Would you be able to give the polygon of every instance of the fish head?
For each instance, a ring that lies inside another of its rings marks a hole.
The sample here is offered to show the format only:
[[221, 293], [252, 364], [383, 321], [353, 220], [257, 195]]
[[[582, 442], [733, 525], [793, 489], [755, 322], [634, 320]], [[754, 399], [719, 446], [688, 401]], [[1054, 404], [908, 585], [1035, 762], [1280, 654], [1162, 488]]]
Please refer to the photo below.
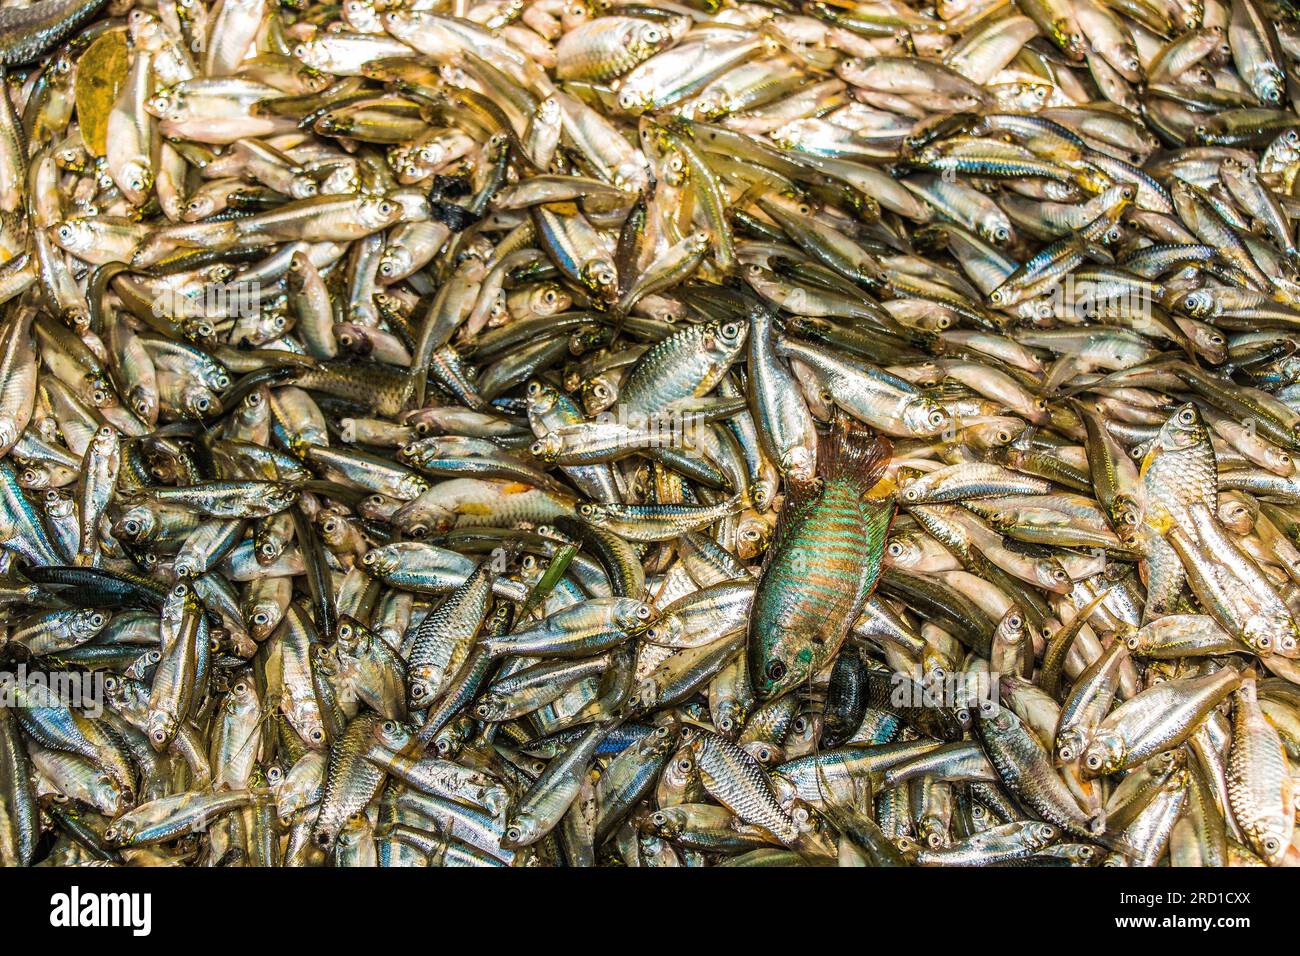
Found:
[[355, 657], [360, 656], [373, 633], [365, 625], [348, 615], [341, 615], [336, 629], [336, 646], [340, 654]]
[[323, 748], [327, 742], [327, 736], [324, 726], [318, 713], [300, 708], [294, 715], [295, 719], [291, 719], [291, 723], [299, 732], [300, 737], [313, 749]]
[[430, 665], [413, 668], [408, 679], [408, 705], [413, 710], [422, 710], [428, 707], [440, 691], [443, 675], [442, 668], [435, 666]]
[[147, 717], [146, 734], [153, 749], [158, 752], [163, 752], [175, 735], [178, 728], [178, 721], [175, 715], [161, 710], [151, 709]]
[[659, 620], [659, 613], [654, 607], [647, 603], [640, 601], [629, 600], [622, 603], [615, 611], [615, 623], [621, 629], [630, 633], [639, 632]]
[[1083, 752], [1081, 768], [1083, 776], [1087, 778], [1102, 776], [1116, 772], [1122, 766], [1126, 751], [1125, 743], [1116, 733], [1103, 731], [1096, 734]]
[[771, 507], [779, 487], [777, 480], [772, 476], [768, 475], [759, 478], [751, 483], [750, 490], [750, 495], [756, 509], [761, 512], [767, 511]]
[[386, 198], [371, 198], [360, 203], [357, 210], [357, 220], [373, 231], [377, 231], [395, 223], [401, 217], [403, 210], [401, 204]]
[[914, 437], [929, 437], [939, 434], [952, 425], [952, 418], [943, 407], [932, 399], [923, 396], [911, 400], [905, 405], [902, 415], [904, 428]]
[[124, 818], [119, 818], [111, 823], [104, 831], [103, 836], [105, 842], [111, 846], [125, 847], [129, 845], [135, 837], [135, 828], [132, 822]]
[[685, 623], [680, 614], [675, 612], [663, 616], [658, 620], [648, 625], [642, 635], [643, 639], [650, 643], [665, 646], [674, 646], [682, 639], [686, 630]]
[[1041, 849], [1048, 846], [1057, 840], [1061, 835], [1060, 829], [1052, 824], [1040, 821], [1036, 821], [1027, 824], [1024, 836], [1025, 843], [1034, 849]]
[[638, 745], [638, 753], [647, 758], [658, 758], [668, 754], [677, 747], [681, 737], [681, 725], [674, 717], [656, 727], [654, 731], [641, 740]]
[[261, 642], [267, 638], [279, 623], [280, 617], [279, 608], [272, 601], [261, 602], [253, 607], [247, 617], [247, 621], [251, 635], [255, 641]]
[[907, 533], [902, 533], [891, 537], [885, 549], [884, 560], [884, 566], [898, 568], [914, 568], [919, 564], [923, 556], [922, 548], [914, 535]]
[[704, 338], [704, 345], [707, 350], [714, 351], [724, 356], [735, 356], [745, 344], [749, 329], [746, 323], [734, 321], [727, 321], [708, 328]]
[[647, 21], [643, 21], [629, 26], [628, 35], [625, 44], [628, 50], [639, 60], [648, 58], [667, 44], [671, 38], [668, 30], [658, 23]]
[[397, 555], [384, 548], [377, 548], [368, 550], [362, 557], [362, 563], [370, 573], [381, 577], [391, 573], [396, 570], [398, 563]]
[[110, 617], [105, 611], [90, 608], [76, 612], [71, 623], [71, 629], [80, 639], [88, 639], [92, 637], [105, 627]]
[[745, 512], [740, 515], [737, 522], [736, 539], [736, 554], [741, 561], [751, 561], [763, 553], [768, 547], [773, 530], [772, 524], [761, 516], [754, 512]]
[[613, 262], [607, 259], [601, 258], [588, 261], [582, 265], [579, 271], [579, 276], [582, 282], [590, 291], [606, 300], [611, 300], [617, 297], [618, 274]]
[[665, 839], [676, 839], [686, 829], [687, 817], [685, 813], [677, 807], [663, 807], [638, 818], [637, 823], [641, 832], [650, 834]]
[[588, 415], [596, 415], [609, 409], [618, 401], [618, 390], [616, 386], [607, 376], [597, 375], [582, 383], [581, 392], [584, 408]]
[[653, 99], [649, 92], [643, 89], [631, 86], [625, 86], [618, 92], [617, 101], [619, 108], [627, 113], [642, 114], [650, 110], [653, 104]]
[[118, 184], [131, 202], [136, 205], [142, 205], [147, 198], [154, 185], [154, 175], [152, 170], [146, 165], [137, 161], [129, 160], [123, 164], [120, 173], [121, 178]]
[[782, 471], [790, 480], [801, 483], [809, 482], [815, 477], [816, 463], [816, 454], [808, 448], [801, 445], [788, 449], [783, 455], [780, 463]]
[[776, 698], [809, 679], [816, 669], [816, 653], [814, 643], [822, 635], [812, 635], [801, 629], [784, 628], [778, 625], [774, 634], [763, 635], [760, 648], [752, 646], [748, 658], [752, 685], [758, 698], [764, 700]]
[[506, 825], [499, 842], [502, 849], [515, 850], [525, 847], [538, 840], [544, 835], [541, 823], [534, 814], [525, 809], [520, 809], [508, 818]]
[[181, 408], [191, 417], [197, 419], [205, 418], [211, 415], [218, 415], [222, 412], [221, 402], [217, 395], [205, 386], [198, 383], [192, 383], [185, 387], [181, 396]]
[[1058, 735], [1056, 742], [1056, 756], [1058, 765], [1064, 766], [1075, 762], [1081, 755], [1088, 742], [1088, 736], [1080, 729], [1068, 729]]
[[995, 704], [992, 708], [979, 708], [979, 727], [984, 735], [1004, 735], [1016, 729], [1021, 723], [1019, 717], [1008, 707]]
[[1034, 561], [1033, 566], [1033, 572], [1040, 585], [1044, 588], [1054, 593], [1067, 594], [1072, 588], [1072, 582], [1068, 572], [1058, 559], [1047, 557]]
[[397, 720], [386, 719], [376, 722], [372, 731], [372, 744], [390, 753], [406, 756], [416, 756], [420, 745], [409, 725]]
[[1111, 506], [1111, 519], [1112, 525], [1117, 535], [1124, 544], [1131, 546], [1136, 542], [1138, 532], [1142, 524], [1143, 508], [1139, 502], [1130, 496], [1126, 495], [1117, 495]]
[[528, 297], [529, 308], [535, 313], [542, 316], [550, 316], [569, 309], [573, 301], [572, 296], [560, 286], [554, 283], [544, 283], [532, 292]]
[[997, 638], [1012, 646], [1017, 646], [1023, 643], [1026, 637], [1026, 621], [1023, 611], [1017, 606], [1013, 604], [1005, 613], [998, 624], [996, 632]]
[[543, 382], [535, 380], [528, 384], [526, 394], [529, 412], [535, 415], [542, 415], [554, 410], [560, 398], [559, 390]]
[[1180, 406], [1161, 427], [1156, 437], [1153, 449], [1169, 452], [1182, 450], [1208, 441], [1208, 432], [1195, 403], [1188, 402]]
[[418, 498], [393, 514], [393, 522], [398, 524], [411, 539], [418, 540], [425, 538], [432, 534], [440, 534], [449, 530], [455, 525], [455, 516], [451, 511], [433, 504], [420, 505]]
[[553, 463], [563, 450], [564, 444], [563, 439], [554, 433], [550, 432], [542, 436], [529, 445], [529, 453], [546, 463]]

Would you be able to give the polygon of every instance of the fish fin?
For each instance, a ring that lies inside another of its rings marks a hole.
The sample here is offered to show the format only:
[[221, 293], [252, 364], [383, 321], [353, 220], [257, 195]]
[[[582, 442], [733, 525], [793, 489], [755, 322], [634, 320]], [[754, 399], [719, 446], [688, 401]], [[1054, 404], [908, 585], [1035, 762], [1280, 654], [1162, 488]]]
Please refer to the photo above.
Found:
[[767, 552], [769, 557], [777, 551], [779, 546], [789, 532], [798, 515], [802, 513], [805, 506], [820, 493], [822, 485], [821, 480], [815, 477], [811, 480], [802, 482], [791, 479], [787, 480], [783, 502], [775, 524]]
[[1166, 537], [1169, 531], [1173, 526], [1173, 520], [1171, 515], [1167, 513], [1150, 514], [1145, 518], [1155, 532], [1161, 537]]
[[1073, 378], [1077, 372], [1081, 370], [1082, 366], [1078, 359], [1070, 356], [1062, 356], [1049, 367], [1042, 389], [1044, 394], [1051, 394], [1057, 391], [1061, 385]]
[[879, 481], [891, 457], [892, 446], [889, 440], [853, 420], [842, 412], [837, 412], [831, 431], [822, 439], [819, 460], [823, 462], [823, 477], [828, 480], [847, 480], [857, 485], [860, 493], [865, 493]]

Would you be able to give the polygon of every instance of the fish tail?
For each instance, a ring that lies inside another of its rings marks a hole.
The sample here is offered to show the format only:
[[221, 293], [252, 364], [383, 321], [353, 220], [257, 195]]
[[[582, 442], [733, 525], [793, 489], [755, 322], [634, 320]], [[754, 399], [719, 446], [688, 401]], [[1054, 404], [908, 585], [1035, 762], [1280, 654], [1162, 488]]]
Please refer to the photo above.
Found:
[[825, 436], [819, 456], [822, 463], [822, 477], [828, 481], [842, 480], [853, 483], [863, 494], [879, 481], [892, 455], [892, 446], [887, 438], [877, 435], [869, 428], [853, 420], [841, 412], [837, 416], [829, 435]]

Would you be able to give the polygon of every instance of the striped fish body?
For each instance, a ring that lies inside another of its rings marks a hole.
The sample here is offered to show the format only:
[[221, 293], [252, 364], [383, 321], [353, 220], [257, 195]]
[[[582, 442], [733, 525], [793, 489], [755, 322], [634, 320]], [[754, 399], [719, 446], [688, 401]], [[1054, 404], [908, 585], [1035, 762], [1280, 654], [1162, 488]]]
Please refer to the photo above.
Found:
[[864, 497], [877, 481], [889, 456], [889, 442], [871, 437], [868, 431], [838, 424], [819, 455], [823, 470], [822, 486], [791, 487], [774, 541], [759, 581], [750, 623], [748, 659], [753, 685], [761, 700], [778, 696], [815, 674], [836, 654], [879, 577], [885, 540], [896, 509], [893, 497]]

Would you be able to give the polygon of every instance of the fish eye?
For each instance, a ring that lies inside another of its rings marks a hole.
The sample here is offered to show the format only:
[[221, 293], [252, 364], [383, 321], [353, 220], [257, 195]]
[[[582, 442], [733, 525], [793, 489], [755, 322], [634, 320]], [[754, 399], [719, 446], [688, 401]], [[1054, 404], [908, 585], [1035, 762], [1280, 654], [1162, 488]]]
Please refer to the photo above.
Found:
[[309, 733], [309, 737], [311, 741], [316, 743], [323, 742], [324, 738], [324, 733], [322, 729], [318, 728], [313, 728]]
[[779, 681], [786, 675], [787, 671], [785, 664], [780, 661], [772, 661], [767, 666], [765, 672], [769, 680], [774, 681]]
[[643, 604], [636, 609], [636, 617], [641, 620], [646, 620], [650, 618], [651, 614], [651, 610], [648, 606]]

